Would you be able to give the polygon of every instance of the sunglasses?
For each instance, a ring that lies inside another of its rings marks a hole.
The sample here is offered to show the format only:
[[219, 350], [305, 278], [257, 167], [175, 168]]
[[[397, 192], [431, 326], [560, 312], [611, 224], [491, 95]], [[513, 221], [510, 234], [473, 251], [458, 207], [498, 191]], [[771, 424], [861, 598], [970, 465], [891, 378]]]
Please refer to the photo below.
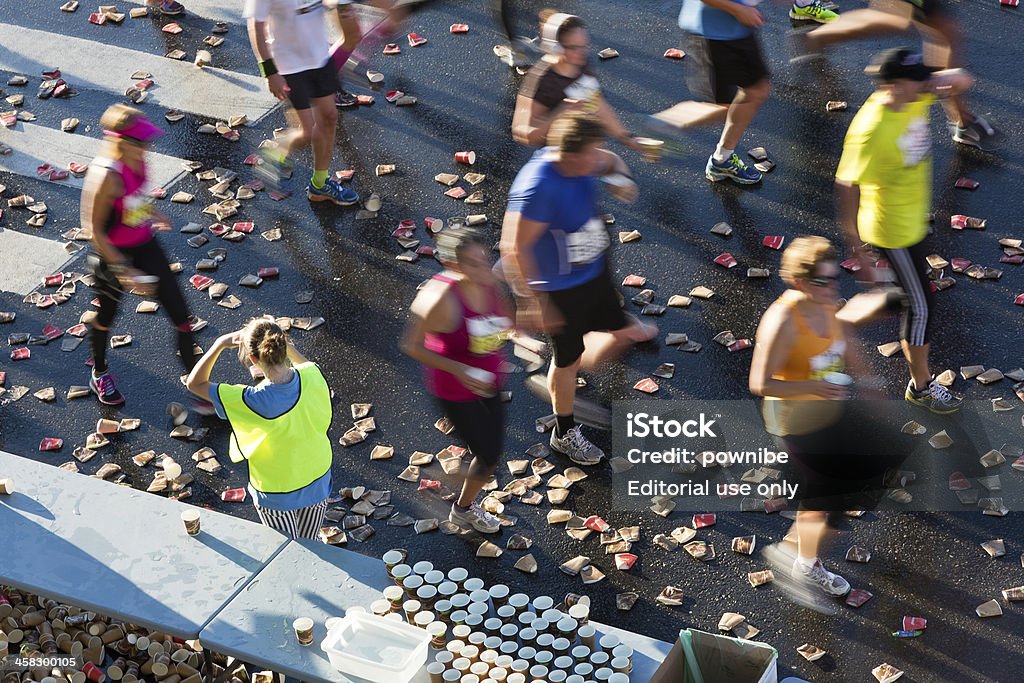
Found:
[[836, 283], [839, 279], [838, 275], [833, 276], [823, 276], [808, 278], [807, 281], [811, 285], [819, 287], [824, 287]]

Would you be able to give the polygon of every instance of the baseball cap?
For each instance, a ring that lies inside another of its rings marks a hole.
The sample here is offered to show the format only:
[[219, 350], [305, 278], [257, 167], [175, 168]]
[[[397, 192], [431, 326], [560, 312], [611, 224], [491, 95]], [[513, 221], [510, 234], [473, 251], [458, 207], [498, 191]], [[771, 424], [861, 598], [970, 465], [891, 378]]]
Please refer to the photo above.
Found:
[[902, 79], [916, 81], [925, 81], [939, 69], [925, 65], [921, 54], [908, 48], [893, 48], [881, 52], [875, 55], [868, 67], [865, 68], [865, 73], [883, 82], [889, 82]]

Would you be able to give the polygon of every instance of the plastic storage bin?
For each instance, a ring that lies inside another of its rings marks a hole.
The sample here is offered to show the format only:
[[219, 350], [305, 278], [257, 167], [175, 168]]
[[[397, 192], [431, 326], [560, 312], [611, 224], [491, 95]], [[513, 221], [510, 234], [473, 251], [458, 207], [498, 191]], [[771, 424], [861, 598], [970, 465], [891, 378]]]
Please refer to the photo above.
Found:
[[430, 636], [425, 630], [405, 623], [384, 619], [368, 613], [349, 613], [329, 631], [327, 637], [321, 642], [321, 649], [327, 654], [331, 664], [338, 671], [378, 683], [405, 683], [414, 677], [426, 661]]

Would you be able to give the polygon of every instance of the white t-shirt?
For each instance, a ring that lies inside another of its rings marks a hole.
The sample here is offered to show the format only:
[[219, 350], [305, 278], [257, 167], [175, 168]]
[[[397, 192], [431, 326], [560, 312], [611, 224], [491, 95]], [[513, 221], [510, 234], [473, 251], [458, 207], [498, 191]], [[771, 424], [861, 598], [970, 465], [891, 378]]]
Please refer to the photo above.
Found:
[[267, 41], [278, 72], [283, 75], [296, 73], [319, 68], [325, 65], [329, 58], [330, 42], [327, 34], [325, 10], [322, 0], [246, 0], [244, 17], [267, 23]]

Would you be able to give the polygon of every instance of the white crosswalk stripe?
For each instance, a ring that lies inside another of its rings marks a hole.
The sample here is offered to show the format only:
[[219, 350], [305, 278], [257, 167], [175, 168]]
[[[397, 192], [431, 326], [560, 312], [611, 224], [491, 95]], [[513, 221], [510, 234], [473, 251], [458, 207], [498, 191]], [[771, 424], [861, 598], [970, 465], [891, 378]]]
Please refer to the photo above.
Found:
[[211, 68], [199, 69], [190, 63], [103, 43], [98, 40], [89, 40], [0, 23], [0, 69], [37, 77], [43, 65], [48, 65], [55, 54], [71, 54], [77, 56], [74, 61], [61, 67], [63, 78], [74, 88], [113, 92], [121, 95], [132, 83], [130, 76], [136, 69], [151, 73], [156, 84], [150, 91], [148, 105], [180, 110], [222, 120], [244, 113], [254, 123], [279, 104], [269, 92], [262, 77]]
[[[30, 177], [37, 176], [36, 168], [45, 163], [59, 169], [66, 169], [69, 162], [88, 164], [97, 156], [102, 143], [100, 139], [62, 132], [57, 129], [19, 121], [14, 128], [5, 130], [0, 140], [12, 148], [12, 154], [0, 156], [0, 168], [16, 174]], [[167, 187], [186, 172], [181, 159], [151, 151], [147, 156], [148, 189], [155, 187]], [[52, 184], [81, 188], [85, 180], [72, 175], [65, 180], [57, 181]]]

